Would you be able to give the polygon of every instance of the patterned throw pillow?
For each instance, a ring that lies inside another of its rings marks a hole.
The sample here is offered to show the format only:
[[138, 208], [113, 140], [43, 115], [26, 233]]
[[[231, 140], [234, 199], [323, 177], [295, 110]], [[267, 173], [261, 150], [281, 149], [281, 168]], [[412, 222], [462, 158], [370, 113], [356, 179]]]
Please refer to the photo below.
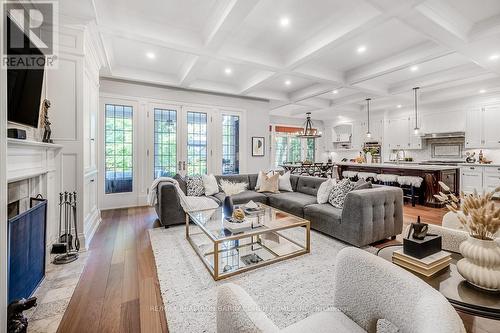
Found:
[[200, 196], [204, 195], [205, 191], [203, 183], [203, 180], [201, 176], [188, 176], [186, 177], [187, 189], [187, 196]]
[[339, 182], [335, 185], [330, 193], [329, 198], [328, 200], [331, 205], [337, 208], [341, 208], [342, 209], [344, 204], [345, 198], [348, 193], [349, 192], [354, 189], [355, 183], [354, 183], [347, 179], [343, 179], [343, 180]]

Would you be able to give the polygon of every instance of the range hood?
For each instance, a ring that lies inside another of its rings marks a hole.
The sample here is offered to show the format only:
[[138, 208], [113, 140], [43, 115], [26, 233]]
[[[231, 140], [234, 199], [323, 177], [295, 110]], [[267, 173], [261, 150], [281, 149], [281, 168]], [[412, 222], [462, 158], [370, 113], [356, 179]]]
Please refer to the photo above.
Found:
[[424, 139], [441, 139], [460, 138], [465, 138], [465, 132], [446, 132], [442, 133], [427, 133], [420, 138]]

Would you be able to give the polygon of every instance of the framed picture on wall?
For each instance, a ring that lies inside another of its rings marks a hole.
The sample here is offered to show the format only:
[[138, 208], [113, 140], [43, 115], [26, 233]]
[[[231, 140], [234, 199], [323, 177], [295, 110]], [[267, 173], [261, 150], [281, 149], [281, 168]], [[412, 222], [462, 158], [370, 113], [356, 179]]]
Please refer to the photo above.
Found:
[[265, 138], [263, 137], [252, 137], [252, 156], [264, 156], [265, 154]]

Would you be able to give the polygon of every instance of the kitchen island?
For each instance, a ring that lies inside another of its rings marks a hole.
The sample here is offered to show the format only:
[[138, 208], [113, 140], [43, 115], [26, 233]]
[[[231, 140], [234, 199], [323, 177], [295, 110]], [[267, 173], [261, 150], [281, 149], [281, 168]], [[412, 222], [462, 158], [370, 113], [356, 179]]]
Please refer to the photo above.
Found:
[[338, 176], [342, 179], [342, 171], [369, 172], [379, 174], [392, 174], [404, 176], [418, 176], [423, 178], [423, 182], [420, 191], [420, 198], [419, 203], [431, 207], [442, 207], [442, 204], [433, 196], [441, 191], [438, 181], [441, 181], [450, 187], [451, 191], [458, 195], [459, 191], [459, 166], [449, 165], [433, 165], [413, 163], [374, 163], [368, 164], [368, 163], [340, 162], [335, 162], [338, 168]]

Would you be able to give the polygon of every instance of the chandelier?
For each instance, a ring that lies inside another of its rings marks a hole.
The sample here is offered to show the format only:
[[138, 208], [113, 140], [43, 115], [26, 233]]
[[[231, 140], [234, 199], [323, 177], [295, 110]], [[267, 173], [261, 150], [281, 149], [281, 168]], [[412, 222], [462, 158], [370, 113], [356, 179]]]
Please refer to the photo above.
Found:
[[297, 134], [297, 137], [304, 138], [313, 138], [313, 139], [321, 137], [321, 132], [318, 132], [317, 129], [313, 128], [313, 124], [310, 117], [311, 113], [312, 112], [307, 112], [306, 115], [306, 120], [304, 124], [304, 129]]

